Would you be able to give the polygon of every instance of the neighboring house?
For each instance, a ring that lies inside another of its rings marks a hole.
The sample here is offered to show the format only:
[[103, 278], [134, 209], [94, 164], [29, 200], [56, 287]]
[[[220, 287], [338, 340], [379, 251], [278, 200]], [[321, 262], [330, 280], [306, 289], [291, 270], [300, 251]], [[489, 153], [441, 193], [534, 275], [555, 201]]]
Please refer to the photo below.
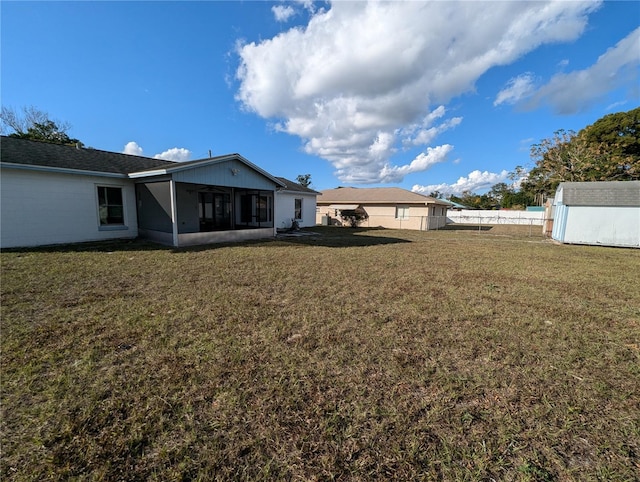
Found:
[[465, 210], [469, 209], [470, 208], [464, 205], [453, 201], [447, 200], [446, 203], [447, 201], [450, 205], [449, 209], [458, 211]]
[[387, 188], [363, 188], [343, 187], [335, 189], [323, 190], [317, 200], [318, 209], [317, 224], [342, 224], [346, 222], [345, 217], [354, 212], [366, 217], [359, 225], [365, 227], [379, 227], [403, 229], [426, 230], [438, 229], [445, 226], [447, 217], [447, 210], [450, 206], [449, 202], [395, 187]]
[[141, 237], [172, 246], [180, 246], [271, 237], [276, 234], [274, 205], [276, 190], [285, 184], [238, 154], [233, 154], [180, 163], [104, 151], [52, 144], [2, 136], [1, 141], [0, 246], [4, 248]]
[[640, 181], [604, 181], [602, 182], [563, 182], [558, 187], [553, 202], [553, 218], [552, 239], [564, 243], [628, 247], [640, 247]]
[[319, 193], [318, 192], [282, 177], [276, 177], [284, 186], [278, 189], [276, 193], [276, 228], [281, 229], [286, 229], [291, 228], [294, 220], [297, 221], [299, 227], [310, 227], [316, 225], [316, 199]]

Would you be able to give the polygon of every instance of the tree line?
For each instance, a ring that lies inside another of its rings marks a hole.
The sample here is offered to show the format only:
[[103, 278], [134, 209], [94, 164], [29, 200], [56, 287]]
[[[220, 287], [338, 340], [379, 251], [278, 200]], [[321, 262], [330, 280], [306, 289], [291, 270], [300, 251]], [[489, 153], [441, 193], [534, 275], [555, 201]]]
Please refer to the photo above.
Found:
[[[640, 108], [607, 115], [576, 133], [575, 131], [557, 130], [550, 138], [544, 139], [531, 147], [530, 156], [535, 166], [527, 172], [522, 166], [517, 166], [509, 175], [510, 183], [496, 183], [486, 194], [478, 194], [468, 191], [463, 192], [460, 196], [448, 196], [449, 200], [475, 209], [523, 208], [528, 205], [542, 205], [546, 199], [553, 196], [559, 183], [569, 181], [623, 181], [640, 179]], [[433, 192], [432, 197], [444, 197], [438, 192]]]
[[10, 137], [20, 138], [65, 145], [78, 145], [83, 146], [83, 143], [77, 139], [70, 137], [67, 132], [70, 128], [70, 124], [66, 122], [51, 120], [49, 114], [32, 106], [22, 108], [22, 113], [16, 111], [15, 109], [3, 106], [0, 113], [0, 124], [3, 135], [8, 129]]
[[[561, 130], [531, 147], [530, 156], [535, 166], [529, 171], [518, 165], [509, 175], [510, 183], [503, 182], [493, 185], [487, 193], [481, 195], [466, 190], [460, 196], [450, 195], [448, 200], [476, 209], [494, 209], [503, 208], [522, 209], [528, 205], [542, 205], [547, 198], [553, 196], [559, 183], [565, 181], [623, 181], [640, 179], [640, 107], [633, 110], [606, 115], [578, 132]], [[81, 141], [67, 135], [70, 126], [67, 122], [53, 121], [48, 114], [34, 107], [22, 108], [22, 114], [3, 106], [0, 115], [0, 120], [3, 134], [8, 130], [9, 136], [67, 145], [83, 145]], [[297, 182], [307, 187], [311, 184], [310, 173], [297, 176]], [[442, 192], [431, 192], [432, 197], [443, 198]]]

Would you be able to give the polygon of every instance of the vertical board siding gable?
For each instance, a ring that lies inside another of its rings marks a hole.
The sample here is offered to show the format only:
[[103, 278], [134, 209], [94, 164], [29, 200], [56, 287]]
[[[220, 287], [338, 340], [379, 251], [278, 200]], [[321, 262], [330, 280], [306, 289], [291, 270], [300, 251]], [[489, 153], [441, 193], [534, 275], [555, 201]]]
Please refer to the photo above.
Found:
[[172, 176], [176, 182], [181, 182], [197, 184], [204, 184], [248, 189], [275, 190], [275, 183], [260, 173], [238, 160], [230, 160], [215, 164], [174, 172]]

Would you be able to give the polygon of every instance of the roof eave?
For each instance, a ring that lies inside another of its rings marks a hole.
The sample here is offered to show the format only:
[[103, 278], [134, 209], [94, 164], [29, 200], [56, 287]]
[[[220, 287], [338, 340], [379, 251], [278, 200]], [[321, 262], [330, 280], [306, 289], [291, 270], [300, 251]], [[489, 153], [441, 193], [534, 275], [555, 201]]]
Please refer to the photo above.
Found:
[[315, 191], [310, 190], [308, 191], [304, 191], [292, 189], [288, 189], [285, 187], [286, 188], [280, 190], [279, 192], [295, 194], [308, 195], [313, 195], [317, 196], [319, 193]]
[[26, 164], [21, 164], [4, 162], [0, 162], [0, 166], [6, 168], [35, 171], [82, 175], [103, 177], [122, 178], [127, 178], [126, 174], [112, 172], [83, 170], [57, 167]]
[[238, 153], [193, 161], [186, 163], [176, 163], [176, 165], [166, 168], [129, 173], [129, 178], [139, 178], [156, 176], [167, 175], [186, 170], [195, 169], [201, 167], [220, 163], [232, 160], [238, 160], [257, 172], [264, 176], [279, 186], [286, 187], [286, 185], [275, 177], [249, 161]]
[[132, 179], [148, 177], [164, 175], [166, 175], [168, 170], [166, 169], [155, 169], [157, 170], [143, 171], [136, 172], [130, 173], [129, 172], [128, 177]]

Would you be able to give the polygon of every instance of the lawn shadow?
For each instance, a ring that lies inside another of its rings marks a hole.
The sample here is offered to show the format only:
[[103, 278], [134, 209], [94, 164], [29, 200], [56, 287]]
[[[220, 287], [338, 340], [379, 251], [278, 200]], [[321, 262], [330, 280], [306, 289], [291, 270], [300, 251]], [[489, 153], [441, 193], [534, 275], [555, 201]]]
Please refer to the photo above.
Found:
[[441, 231], [487, 231], [491, 230], [494, 226], [486, 225], [450, 224], [438, 229]]
[[383, 228], [359, 228], [337, 227], [316, 227], [302, 230], [300, 236], [295, 233], [290, 233], [278, 236], [277, 240], [282, 242], [312, 246], [335, 247], [356, 247], [403, 243], [410, 243], [410, 240], [396, 237], [386, 236], [382, 234], [390, 232]]
[[112, 252], [160, 251], [173, 250], [173, 247], [151, 242], [147, 240], [138, 238], [134, 239], [122, 239], [76, 243], [14, 248], [2, 248], [1, 253], [23, 253], [30, 252], [71, 253], [76, 252], [80, 253], [91, 252], [101, 252], [105, 253]]
[[168, 251], [176, 253], [191, 252], [220, 249], [227, 247], [247, 247], [286, 243], [302, 245], [333, 247], [348, 247], [369, 246], [412, 242], [406, 239], [380, 235], [386, 230], [382, 228], [366, 228], [316, 227], [314, 228], [306, 228], [297, 232], [280, 233], [274, 238], [268, 238], [244, 241], [213, 243], [193, 246], [177, 247], [160, 244], [143, 239], [98, 241], [92, 242], [16, 248], [1, 249], [2, 253], [50, 252], [54, 253], [93, 252], [125, 252], [148, 251]]

